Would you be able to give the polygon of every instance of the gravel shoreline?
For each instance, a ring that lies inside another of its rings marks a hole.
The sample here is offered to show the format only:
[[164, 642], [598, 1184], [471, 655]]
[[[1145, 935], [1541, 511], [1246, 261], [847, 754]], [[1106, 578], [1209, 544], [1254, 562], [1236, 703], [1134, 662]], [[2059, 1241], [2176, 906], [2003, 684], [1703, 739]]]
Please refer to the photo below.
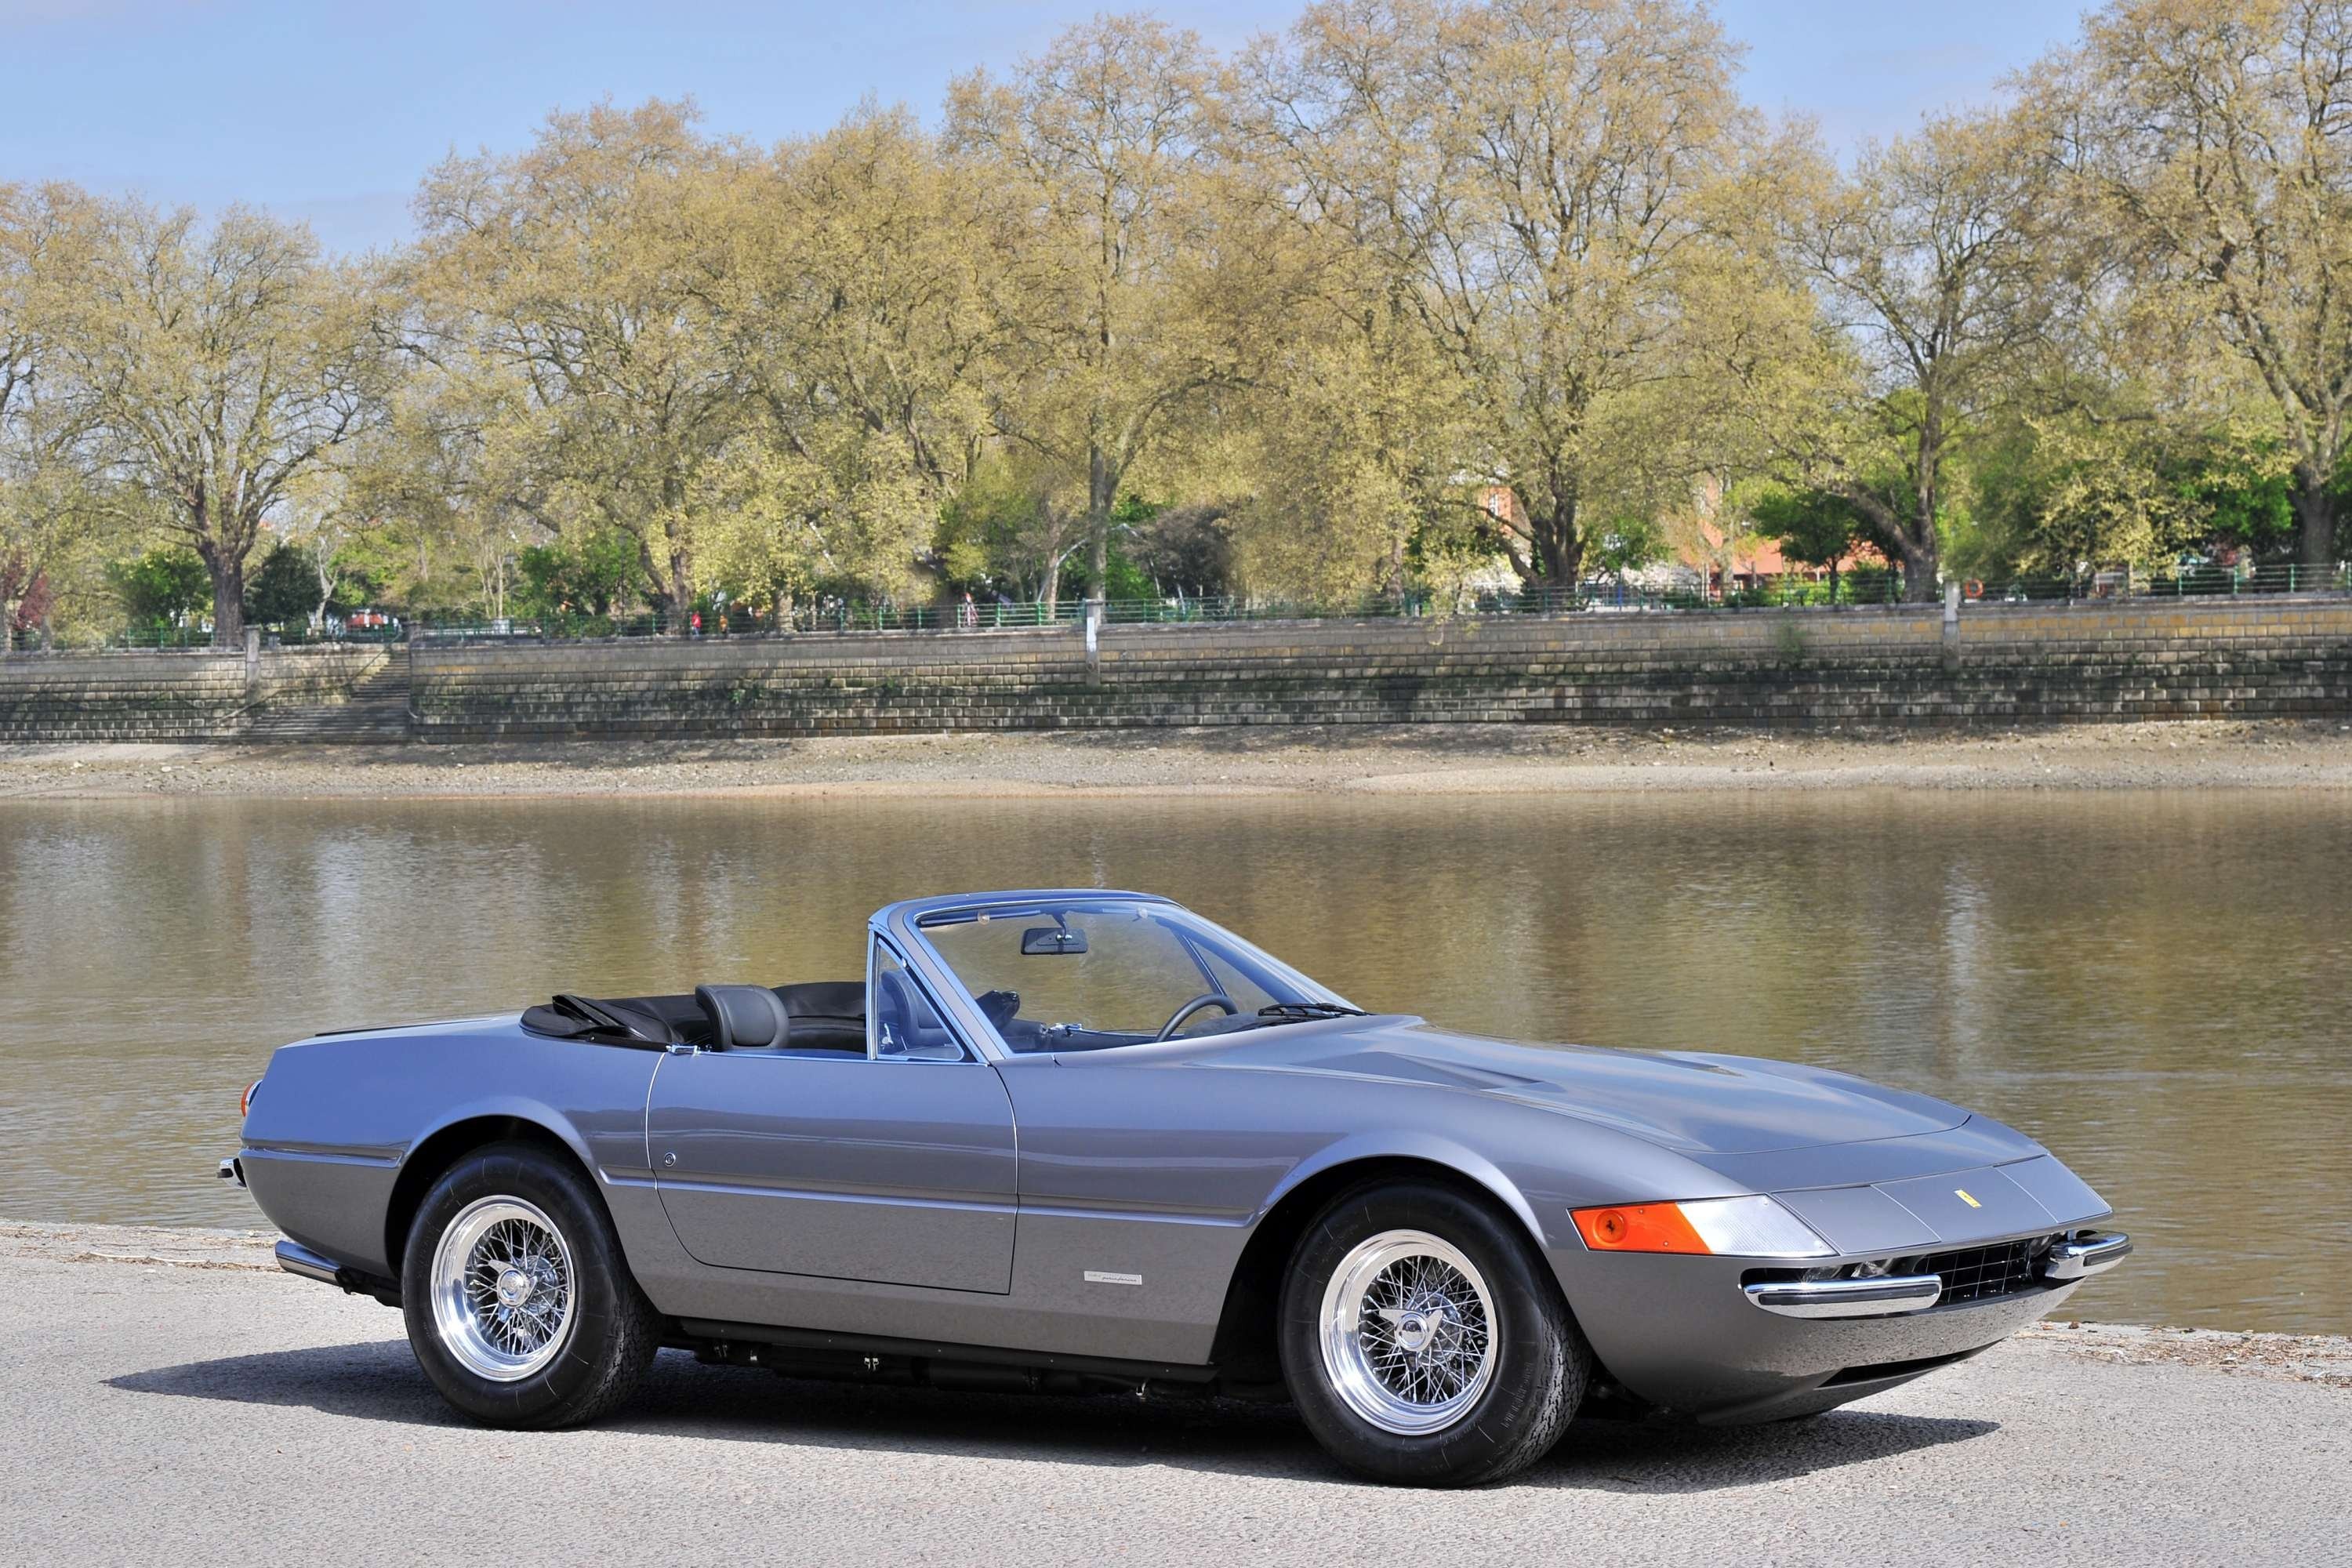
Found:
[[0, 746], [0, 799], [459, 797], [904, 795], [927, 796], [1367, 795], [1460, 795], [1677, 790], [1740, 792], [1875, 788], [1917, 791], [2180, 789], [2352, 789], [2352, 721], [2181, 721], [1961, 731], [1850, 728], [1826, 730], [1492, 725], [1348, 726], [813, 738], [786, 741], [281, 747], [92, 743]]

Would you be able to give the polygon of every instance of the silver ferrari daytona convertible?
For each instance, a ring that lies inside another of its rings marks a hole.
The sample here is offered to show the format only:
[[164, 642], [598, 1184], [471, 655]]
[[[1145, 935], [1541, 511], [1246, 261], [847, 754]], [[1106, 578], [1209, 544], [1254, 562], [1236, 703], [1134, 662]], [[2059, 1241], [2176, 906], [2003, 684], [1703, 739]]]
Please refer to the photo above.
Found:
[[1286, 1400], [1341, 1464], [1386, 1481], [1468, 1485], [1536, 1462], [1577, 1414], [1734, 1423], [1800, 1417], [1879, 1392], [1992, 1346], [2128, 1253], [2100, 1196], [2033, 1141], [1957, 1107], [1832, 1071], [1750, 1058], [1499, 1043], [1361, 1009], [1239, 937], [1161, 898], [1070, 889], [930, 898], [893, 904], [872, 917], [863, 980], [700, 986], [689, 994], [614, 998], [562, 994], [518, 1016], [323, 1035], [278, 1050], [247, 1097], [240, 1152], [221, 1164], [281, 1229], [284, 1268], [399, 1307], [424, 1373], [461, 1412], [500, 1426], [547, 1427], [593, 1420], [625, 1401], [661, 1347], [791, 1375], [985, 1389], [1160, 1391]]

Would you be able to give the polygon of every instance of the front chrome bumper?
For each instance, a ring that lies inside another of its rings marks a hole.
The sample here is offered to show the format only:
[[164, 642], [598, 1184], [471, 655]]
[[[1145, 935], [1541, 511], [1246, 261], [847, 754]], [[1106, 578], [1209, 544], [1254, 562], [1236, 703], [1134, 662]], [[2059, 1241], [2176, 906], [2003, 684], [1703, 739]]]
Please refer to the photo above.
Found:
[[[1936, 1274], [1858, 1279], [1773, 1280], [1745, 1285], [1742, 1292], [1752, 1304], [1769, 1312], [1791, 1318], [1823, 1319], [1890, 1317], [1924, 1311], [1937, 1306], [1943, 1292], [1943, 1279]], [[2074, 1283], [2116, 1266], [2133, 1251], [2129, 1237], [2123, 1234], [2083, 1233], [2052, 1247], [2039, 1274], [2042, 1283]]]
[[1933, 1274], [1819, 1281], [1770, 1281], [1744, 1286], [1744, 1294], [1756, 1307], [1782, 1316], [1812, 1319], [1888, 1316], [1924, 1310], [1936, 1305], [1944, 1288], [1941, 1277]]
[[2054, 1246], [2044, 1271], [2045, 1278], [2054, 1280], [2071, 1280], [2084, 1279], [2114, 1267], [2133, 1251], [2130, 1237], [2122, 1233], [2084, 1235]]

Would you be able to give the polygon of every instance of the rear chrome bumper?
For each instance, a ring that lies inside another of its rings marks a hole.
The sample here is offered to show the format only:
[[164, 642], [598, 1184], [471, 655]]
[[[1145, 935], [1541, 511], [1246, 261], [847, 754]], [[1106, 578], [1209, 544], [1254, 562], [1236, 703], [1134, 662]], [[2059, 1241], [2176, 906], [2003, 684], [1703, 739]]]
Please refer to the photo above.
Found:
[[1770, 1281], [1744, 1286], [1744, 1293], [1751, 1303], [1767, 1311], [1792, 1318], [1819, 1319], [1892, 1316], [1925, 1310], [1936, 1305], [1943, 1290], [1943, 1280], [1936, 1274], [1853, 1279]]
[[236, 1158], [223, 1158], [219, 1163], [216, 1173], [218, 1180], [232, 1183], [240, 1188], [246, 1185], [241, 1166]]
[[2053, 1280], [2081, 1279], [2112, 1268], [2131, 1253], [2133, 1246], [2127, 1234], [2085, 1234], [2053, 1246], [2043, 1276]]
[[332, 1260], [289, 1240], [281, 1240], [275, 1248], [275, 1255], [280, 1268], [287, 1272], [310, 1279], [341, 1286], [345, 1284], [342, 1267]]

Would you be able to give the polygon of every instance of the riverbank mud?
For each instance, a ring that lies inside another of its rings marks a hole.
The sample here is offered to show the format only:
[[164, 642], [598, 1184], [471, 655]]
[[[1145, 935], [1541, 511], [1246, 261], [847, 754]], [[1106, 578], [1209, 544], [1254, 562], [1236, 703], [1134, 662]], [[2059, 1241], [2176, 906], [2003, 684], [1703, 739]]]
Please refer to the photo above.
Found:
[[2352, 721], [2231, 721], [2062, 726], [1958, 731], [1899, 729], [1782, 730], [1523, 725], [1309, 726], [714, 742], [274, 747], [250, 745], [73, 744], [0, 747], [0, 798], [567, 796], [746, 795], [969, 795], [1393, 794], [1457, 795], [1677, 790], [1742, 791], [1895, 788], [1939, 791], [2216, 788], [2352, 789]]

